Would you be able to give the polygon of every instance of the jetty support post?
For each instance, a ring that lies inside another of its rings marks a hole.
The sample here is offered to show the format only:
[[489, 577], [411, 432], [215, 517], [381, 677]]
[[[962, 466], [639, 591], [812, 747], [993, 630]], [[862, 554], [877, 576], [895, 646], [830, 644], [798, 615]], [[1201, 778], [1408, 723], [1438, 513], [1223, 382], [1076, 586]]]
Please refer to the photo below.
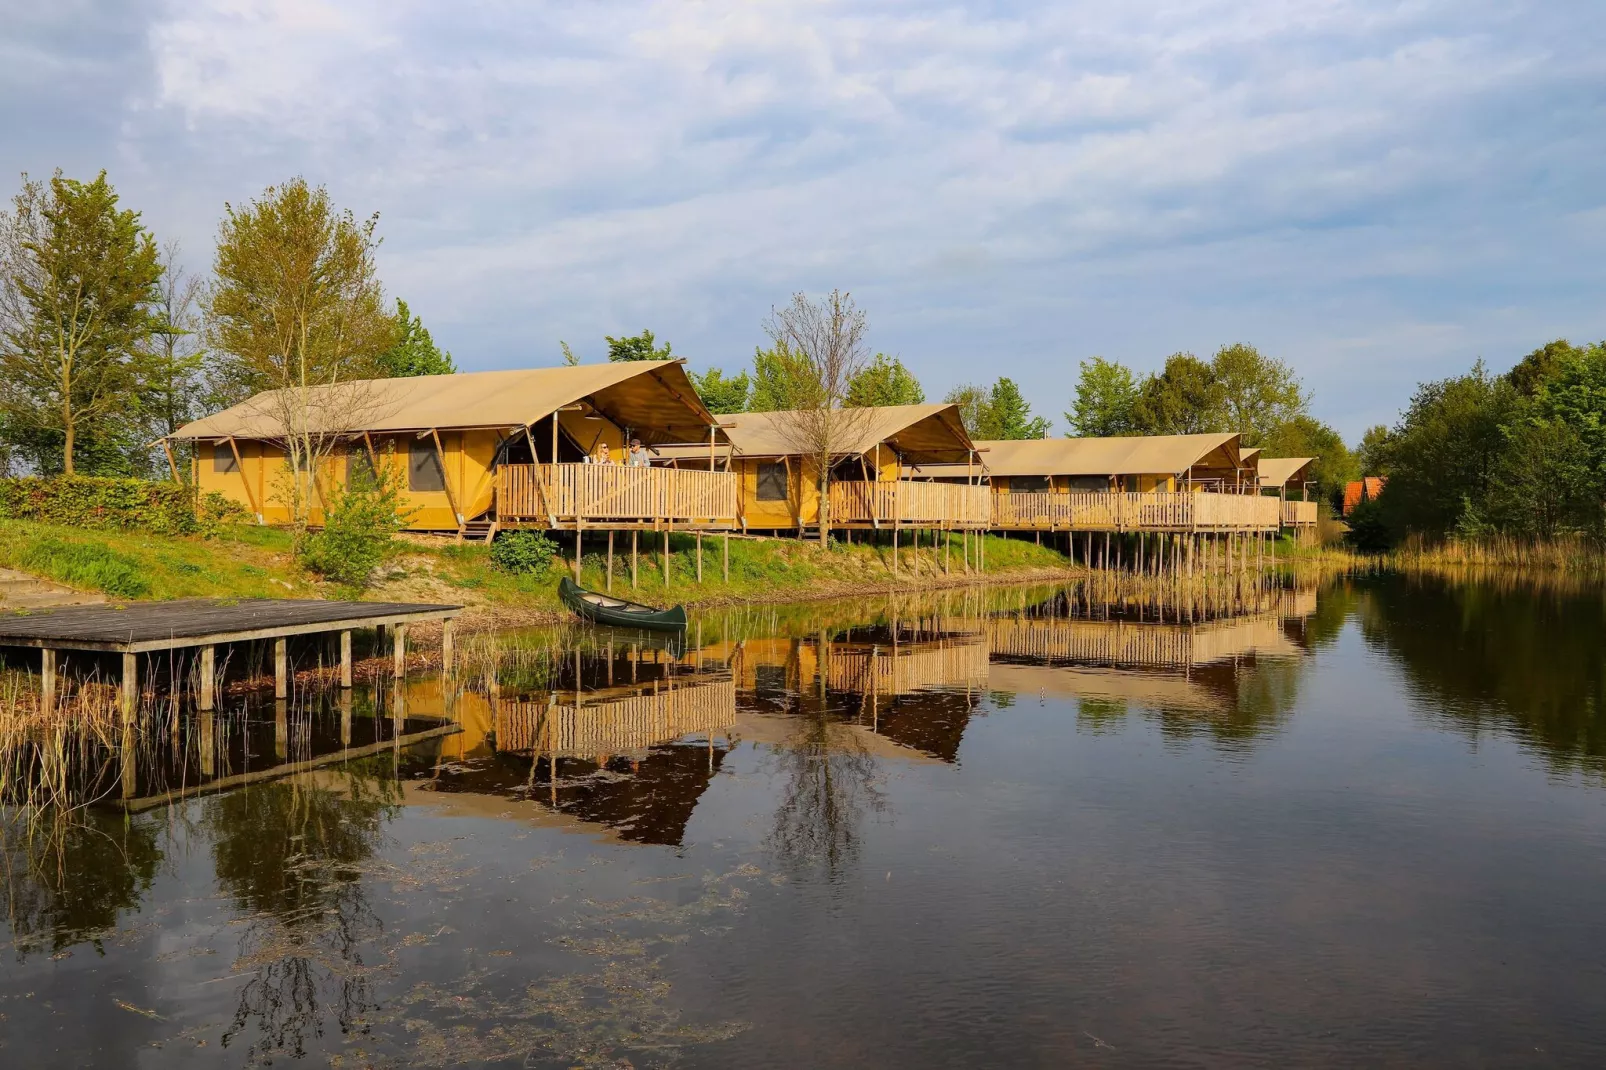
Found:
[[722, 543], [722, 578], [725, 583], [729, 583], [729, 556], [730, 536], [727, 532], [723, 534]]
[[136, 716], [138, 693], [138, 655], [126, 650], [122, 655], [122, 673], [120, 699], [120, 707], [123, 726], [128, 727], [134, 723]]
[[352, 647], [352, 632], [349, 628], [340, 632], [340, 688], [350, 690], [353, 685]]
[[639, 530], [631, 530], [631, 586], [634, 591], [638, 585], [639, 561]]
[[200, 655], [198, 691], [198, 709], [202, 712], [211, 712], [215, 707], [216, 645], [208, 644], [201, 648]]
[[57, 686], [57, 650], [45, 647], [41, 652], [42, 656], [41, 667], [41, 709], [48, 714], [55, 706]]
[[275, 686], [275, 699], [284, 699], [288, 698], [288, 673], [287, 638], [281, 637], [274, 640]]
[[606, 591], [611, 594], [613, 581], [614, 564], [615, 532], [610, 528], [607, 535]]
[[455, 644], [453, 622], [450, 618], [442, 621], [441, 655], [442, 661], [442, 673], [447, 676], [451, 676], [454, 671]]
[[398, 623], [392, 627], [394, 633], [393, 648], [393, 677], [398, 680], [403, 679], [405, 674], [406, 642], [406, 624]]

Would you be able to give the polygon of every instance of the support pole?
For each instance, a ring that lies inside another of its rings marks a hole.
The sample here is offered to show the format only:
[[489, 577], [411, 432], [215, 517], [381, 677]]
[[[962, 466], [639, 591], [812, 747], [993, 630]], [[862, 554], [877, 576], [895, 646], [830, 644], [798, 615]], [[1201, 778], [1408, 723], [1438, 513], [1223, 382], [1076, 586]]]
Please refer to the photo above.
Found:
[[121, 703], [121, 713], [124, 726], [130, 726], [135, 722], [138, 696], [138, 668], [137, 655], [131, 652], [125, 652], [122, 656]]
[[574, 582], [579, 585], [581, 578], [583, 532], [577, 520], [575, 530], [575, 546], [573, 564]]
[[288, 672], [287, 639], [279, 636], [274, 642], [275, 684], [275, 699], [284, 699], [288, 698]]
[[200, 649], [198, 709], [203, 712], [211, 712], [215, 707], [216, 665], [215, 646], [209, 644]]
[[353, 685], [352, 658], [352, 632], [348, 629], [340, 633], [340, 687], [349, 690]]
[[892, 571], [895, 576], [899, 573], [899, 528], [895, 518], [892, 530]]
[[639, 559], [639, 530], [632, 530], [631, 549], [631, 586], [634, 590], [638, 585]]
[[454, 623], [451, 619], [442, 620], [442, 636], [441, 645], [442, 673], [450, 677], [454, 670], [455, 650]]
[[724, 582], [728, 584], [729, 580], [729, 553], [730, 537], [728, 532], [723, 534], [722, 543], [722, 578]]
[[57, 680], [57, 650], [45, 647], [41, 652], [42, 656], [41, 671], [41, 708], [47, 714], [53, 711], [56, 702]]
[[670, 538], [669, 531], [666, 527], [663, 532], [662, 549], [662, 565], [663, 579], [665, 590], [669, 589], [671, 583]]
[[610, 528], [607, 538], [606, 592], [611, 593], [612, 589], [614, 566], [614, 556], [615, 532]]
[[393, 677], [398, 680], [403, 679], [405, 674], [406, 642], [406, 626], [403, 622], [393, 626]]
[[696, 546], [696, 566], [697, 582], [700, 586], [703, 581], [703, 556], [702, 552], [703, 542], [703, 536], [700, 530], [696, 534], [695, 538]]

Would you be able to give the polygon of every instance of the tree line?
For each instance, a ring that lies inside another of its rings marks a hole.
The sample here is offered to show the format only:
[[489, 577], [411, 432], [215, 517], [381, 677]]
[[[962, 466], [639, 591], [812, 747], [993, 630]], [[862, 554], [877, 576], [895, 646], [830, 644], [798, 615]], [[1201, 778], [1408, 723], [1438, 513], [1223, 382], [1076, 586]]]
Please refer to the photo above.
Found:
[[1560, 339], [1533, 350], [1504, 374], [1492, 374], [1481, 359], [1465, 374], [1421, 384], [1395, 426], [1370, 428], [1358, 450], [1366, 473], [1387, 477], [1382, 496], [1361, 506], [1351, 518], [1355, 539], [1366, 549], [1380, 549], [1409, 536], [1478, 538], [1498, 534], [1541, 541], [1569, 535], [1606, 539], [1606, 342], [1577, 346]]
[[354, 379], [454, 372], [456, 367], [404, 301], [386, 299], [375, 265], [377, 215], [361, 220], [333, 205], [326, 190], [296, 177], [239, 206], [224, 204], [210, 272], [189, 272], [177, 241], [159, 242], [136, 210], [124, 207], [104, 171], [88, 182], [56, 173], [47, 181], [24, 179], [8, 210], [0, 212], [0, 468], [42, 474], [152, 476], [167, 465], [152, 442], [198, 416], [228, 407], [260, 391]]

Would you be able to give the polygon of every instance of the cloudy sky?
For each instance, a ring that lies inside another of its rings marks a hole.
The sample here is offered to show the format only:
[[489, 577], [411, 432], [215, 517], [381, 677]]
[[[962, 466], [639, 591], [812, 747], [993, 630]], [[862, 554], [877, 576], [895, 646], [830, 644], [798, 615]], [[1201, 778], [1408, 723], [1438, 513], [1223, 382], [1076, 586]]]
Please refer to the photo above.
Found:
[[1500, 369], [1550, 337], [1606, 338], [1606, 5], [1596, 0], [1105, 0], [1083, 2], [500, 2], [385, 0], [0, 0], [0, 173], [91, 175], [102, 166], [159, 236], [181, 238], [193, 267], [206, 268], [220, 209], [294, 173], [326, 185], [341, 205], [381, 216], [383, 277], [468, 369], [556, 363], [559, 338], [598, 360], [604, 336], [651, 328], [699, 367], [745, 365], [769, 308], [797, 290], [849, 289], [869, 312], [874, 347], [903, 357], [935, 398], [956, 383], [1015, 376], [1041, 414], [1065, 410], [1081, 359], [1097, 354], [1153, 369], [1169, 353], [1246, 340], [1293, 363], [1315, 395], [1315, 411], [1350, 436], [1393, 416], [1417, 381], [1461, 370], [1481, 356]]

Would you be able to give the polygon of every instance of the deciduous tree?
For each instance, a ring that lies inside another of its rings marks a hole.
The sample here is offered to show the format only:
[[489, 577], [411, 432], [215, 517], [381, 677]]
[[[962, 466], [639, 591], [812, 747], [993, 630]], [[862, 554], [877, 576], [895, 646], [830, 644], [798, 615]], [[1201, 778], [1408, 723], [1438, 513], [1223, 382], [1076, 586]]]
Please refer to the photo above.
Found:
[[1132, 372], [1122, 364], [1094, 356], [1090, 361], [1082, 361], [1072, 411], [1063, 415], [1076, 435], [1086, 437], [1104, 437], [1134, 434], [1133, 410], [1138, 396], [1138, 384]]
[[422, 325], [421, 318], [412, 314], [406, 302], [398, 299], [394, 316], [395, 343], [378, 357], [379, 373], [391, 377], [455, 374], [457, 370], [449, 352], [442, 351], [436, 346], [428, 329]]
[[56, 173], [48, 184], [26, 180], [9, 213], [0, 216], [0, 386], [0, 399], [9, 427], [58, 444], [62, 472], [74, 474], [83, 444], [118, 437], [114, 426], [137, 419], [140, 396], [149, 371], [149, 340], [159, 321], [155, 311], [162, 270], [156, 244], [136, 212], [118, 207], [118, 197], [103, 171], [88, 184]]
[[1246, 446], [1260, 446], [1273, 429], [1305, 413], [1309, 399], [1291, 368], [1285, 362], [1261, 354], [1254, 346], [1238, 343], [1221, 347], [1211, 361], [1210, 369], [1216, 384], [1216, 399], [1221, 407], [1220, 418], [1224, 423], [1218, 429], [1239, 432]]
[[226, 204], [216, 252], [215, 280], [204, 301], [208, 340], [233, 382], [260, 392], [259, 407], [285, 445], [289, 467], [286, 501], [297, 524], [304, 526], [316, 494], [316, 469], [351, 426], [374, 414], [378, 395], [366, 381], [380, 374], [379, 360], [396, 342], [396, 320], [386, 309], [375, 266], [377, 214], [359, 222], [349, 210], [335, 209], [324, 187], [312, 188], [299, 176], [239, 208]]
[[643, 330], [639, 335], [616, 338], [611, 336], [605, 336], [608, 349], [608, 359], [612, 362], [656, 360], [666, 360], [672, 358], [672, 347], [668, 342], [664, 343], [661, 348], [657, 346], [653, 331]]
[[886, 406], [923, 404], [925, 400], [925, 394], [918, 380], [903, 364], [899, 358], [877, 353], [852, 381], [849, 385], [846, 401], [849, 406]]
[[850, 294], [835, 290], [817, 302], [798, 292], [789, 304], [773, 311], [765, 326], [776, 350], [788, 354], [787, 375], [796, 394], [791, 417], [781, 429], [792, 449], [813, 461], [816, 470], [820, 513], [819, 541], [824, 545], [829, 539], [831, 467], [845, 452], [852, 452], [872, 410], [846, 406], [850, 385], [866, 366], [869, 358], [863, 341], [867, 326], [865, 313], [856, 306]]
[[714, 414], [728, 414], [746, 411], [752, 383], [746, 371], [728, 377], [720, 368], [712, 368], [701, 374], [693, 372], [690, 377], [706, 407]]

